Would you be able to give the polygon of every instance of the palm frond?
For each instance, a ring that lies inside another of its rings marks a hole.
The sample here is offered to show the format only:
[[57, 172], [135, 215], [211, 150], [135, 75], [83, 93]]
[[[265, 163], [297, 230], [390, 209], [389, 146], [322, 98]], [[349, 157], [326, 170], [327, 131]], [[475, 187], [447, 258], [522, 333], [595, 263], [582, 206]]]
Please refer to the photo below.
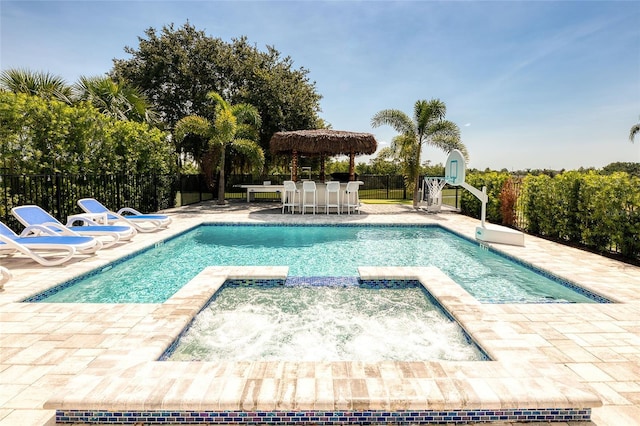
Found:
[[413, 122], [410, 117], [400, 110], [392, 109], [388, 109], [377, 112], [373, 117], [371, 123], [372, 127], [378, 127], [384, 125], [388, 125], [398, 132], [403, 134], [414, 133], [415, 135], [415, 127]]
[[418, 133], [423, 134], [427, 133], [429, 127], [435, 123], [442, 121], [446, 115], [446, 105], [440, 99], [433, 99], [429, 101], [422, 100], [416, 102], [414, 108], [414, 116]]
[[396, 158], [397, 156], [396, 149], [395, 151], [395, 146], [391, 145], [392, 146], [385, 147], [379, 150], [377, 155], [377, 159], [378, 158], [386, 160], [392, 160]]
[[393, 137], [391, 145], [398, 156], [404, 160], [410, 157], [415, 154], [415, 143], [416, 139], [415, 136], [408, 134], [404, 134]]
[[212, 127], [211, 123], [205, 118], [198, 116], [187, 116], [178, 121], [174, 129], [174, 136], [179, 143], [186, 138], [190, 134], [196, 135], [207, 139], [211, 137]]
[[218, 93], [214, 91], [207, 93], [207, 98], [213, 101], [217, 108], [219, 108], [223, 110], [230, 110], [231, 108], [230, 104]]
[[264, 151], [262, 149], [256, 142], [246, 139], [234, 139], [230, 147], [240, 156], [239, 160], [251, 167], [252, 171], [257, 172], [261, 171], [265, 161]]
[[630, 131], [629, 138], [631, 142], [634, 142], [636, 134], [640, 133], [640, 123], [637, 124], [631, 127]]
[[238, 124], [236, 131], [236, 137], [240, 139], [246, 139], [255, 141], [259, 141], [259, 129], [252, 125], [246, 124]]
[[71, 105], [72, 89], [63, 78], [51, 74], [47, 72], [35, 72], [25, 69], [9, 69], [4, 71], [0, 75], [0, 87], [6, 90], [16, 93], [24, 93], [41, 97], [47, 99], [56, 99]]
[[449, 135], [444, 134], [433, 138], [430, 144], [442, 150], [448, 154], [455, 149], [460, 150], [468, 164], [470, 157], [468, 151], [465, 145], [457, 138]]
[[221, 143], [224, 144], [231, 142], [235, 135], [237, 128], [237, 120], [229, 108], [218, 110], [213, 126], [215, 130], [213, 135], [216, 140]]
[[438, 135], [445, 135], [454, 138], [460, 139], [460, 131], [458, 126], [454, 122], [447, 120], [440, 120], [431, 124], [428, 129], [428, 133], [435, 136]]
[[106, 76], [90, 77], [82, 76], [74, 86], [75, 98], [81, 101], [88, 101], [102, 113], [116, 118], [120, 120], [129, 120], [152, 123], [157, 117], [156, 113], [151, 109], [150, 104], [142, 92], [124, 82], [117, 82]]
[[257, 108], [252, 105], [248, 104], [239, 104], [237, 105], [233, 105], [231, 108], [233, 114], [237, 119], [239, 123], [248, 125], [258, 129], [261, 127], [262, 123], [261, 117], [259, 112]]

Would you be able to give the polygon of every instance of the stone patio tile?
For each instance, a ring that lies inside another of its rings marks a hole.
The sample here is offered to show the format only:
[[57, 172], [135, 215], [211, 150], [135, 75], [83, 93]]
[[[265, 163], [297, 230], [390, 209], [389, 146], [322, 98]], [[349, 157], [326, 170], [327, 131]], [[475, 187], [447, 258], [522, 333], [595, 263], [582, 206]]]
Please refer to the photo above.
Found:
[[[525, 247], [498, 247], [502, 250], [622, 302], [617, 304], [525, 305], [481, 305], [442, 273], [435, 274], [431, 268], [420, 268], [415, 276], [436, 277], [432, 291], [497, 361], [462, 364], [435, 362], [409, 363], [285, 363], [163, 363], [154, 361], [222, 281], [220, 269], [210, 272], [213, 287], [184, 287], [184, 294], [166, 304], [119, 305], [14, 303], [51, 285], [107, 263], [123, 253], [110, 250], [86, 260], [51, 269], [21, 260], [12, 281], [0, 295], [0, 426], [19, 414], [10, 407], [22, 406], [51, 419], [51, 410], [40, 410], [48, 394], [59, 394], [60, 408], [99, 407], [110, 401], [135, 409], [226, 407], [262, 407], [266, 410], [293, 406], [325, 409], [379, 406], [383, 409], [404, 407], [459, 408], [460, 401], [500, 407], [511, 404], [533, 404], [545, 398], [567, 405], [586, 403], [590, 397], [577, 381], [586, 383], [603, 399], [606, 407], [594, 409], [594, 426], [625, 425], [638, 418], [640, 346], [640, 269], [528, 236]], [[316, 223], [331, 221], [356, 221], [360, 223], [441, 223], [473, 239], [477, 221], [457, 215], [426, 215], [398, 206], [366, 206], [362, 214], [346, 218], [259, 213], [262, 205], [225, 212], [206, 205], [180, 210], [180, 217], [167, 233], [140, 235], [124, 249], [137, 250], [148, 246], [172, 233], [192, 227], [202, 221], [261, 222], [285, 221]], [[389, 277], [403, 277], [407, 269], [374, 268]], [[37, 368], [22, 375], [20, 368]]]
[[592, 363], [567, 363], [566, 366], [575, 372], [579, 377], [585, 381], [592, 382], [604, 382], [613, 381], [614, 379]]

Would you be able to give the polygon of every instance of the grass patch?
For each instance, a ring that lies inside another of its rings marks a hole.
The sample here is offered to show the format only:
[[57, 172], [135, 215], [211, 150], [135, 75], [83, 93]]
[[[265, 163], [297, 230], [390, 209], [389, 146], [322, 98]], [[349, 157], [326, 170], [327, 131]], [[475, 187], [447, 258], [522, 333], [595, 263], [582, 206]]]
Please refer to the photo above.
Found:
[[409, 205], [412, 204], [412, 200], [396, 199], [360, 199], [361, 204], [405, 204]]

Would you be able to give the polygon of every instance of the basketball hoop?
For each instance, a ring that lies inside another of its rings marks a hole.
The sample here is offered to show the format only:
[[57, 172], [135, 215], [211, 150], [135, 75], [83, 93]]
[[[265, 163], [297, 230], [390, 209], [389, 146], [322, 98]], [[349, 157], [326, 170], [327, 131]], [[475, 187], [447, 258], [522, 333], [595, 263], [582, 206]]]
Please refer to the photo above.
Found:
[[431, 212], [440, 211], [442, 204], [442, 191], [444, 187], [447, 183], [445, 177], [425, 177], [423, 183], [423, 195], [424, 201], [426, 205], [427, 210]]

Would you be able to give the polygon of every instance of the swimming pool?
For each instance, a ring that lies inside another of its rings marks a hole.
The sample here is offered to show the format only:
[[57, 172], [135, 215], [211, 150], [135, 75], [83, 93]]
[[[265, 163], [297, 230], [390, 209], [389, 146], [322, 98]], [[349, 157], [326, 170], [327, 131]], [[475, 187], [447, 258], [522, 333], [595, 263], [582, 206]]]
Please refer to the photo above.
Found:
[[107, 267], [82, 279], [62, 285], [60, 291], [50, 291], [46, 298], [38, 296], [27, 301], [106, 303], [162, 303], [205, 267], [213, 265], [247, 265], [262, 266], [283, 265], [289, 267], [289, 276], [357, 276], [358, 266], [437, 266], [479, 300], [486, 303], [545, 303], [556, 302], [593, 303], [594, 299], [556, 280], [532, 270], [478, 244], [456, 235], [438, 226], [297, 226], [216, 224], [200, 226], [125, 261]]

